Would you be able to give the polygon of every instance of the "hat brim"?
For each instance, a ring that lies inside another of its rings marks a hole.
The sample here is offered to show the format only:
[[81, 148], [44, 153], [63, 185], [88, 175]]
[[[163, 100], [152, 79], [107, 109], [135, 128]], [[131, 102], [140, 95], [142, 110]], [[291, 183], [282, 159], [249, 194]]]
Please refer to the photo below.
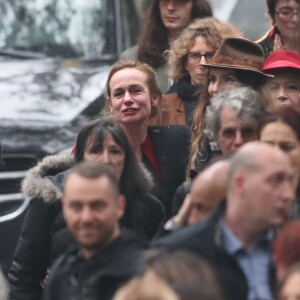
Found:
[[212, 68], [229, 69], [240, 70], [251, 72], [263, 77], [268, 78], [274, 78], [274, 75], [270, 74], [266, 74], [262, 72], [256, 70], [248, 67], [238, 66], [231, 65], [213, 64], [198, 64], [197, 66], [207, 67]]
[[284, 61], [277, 61], [270, 64], [269, 64], [267, 68], [264, 68], [264, 72], [267, 72], [280, 69], [289, 69], [298, 70], [300, 73], [300, 65], [295, 63]]

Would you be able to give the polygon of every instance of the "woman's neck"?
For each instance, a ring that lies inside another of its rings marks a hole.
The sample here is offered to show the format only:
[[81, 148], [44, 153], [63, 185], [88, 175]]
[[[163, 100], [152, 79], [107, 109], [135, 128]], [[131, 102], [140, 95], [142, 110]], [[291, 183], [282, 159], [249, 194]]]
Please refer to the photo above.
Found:
[[148, 122], [144, 122], [141, 124], [135, 124], [137, 123], [131, 124], [122, 124], [122, 126], [127, 136], [135, 154], [138, 161], [140, 161], [142, 156], [142, 153], [141, 146], [144, 142], [146, 138], [147, 134], [147, 127]]

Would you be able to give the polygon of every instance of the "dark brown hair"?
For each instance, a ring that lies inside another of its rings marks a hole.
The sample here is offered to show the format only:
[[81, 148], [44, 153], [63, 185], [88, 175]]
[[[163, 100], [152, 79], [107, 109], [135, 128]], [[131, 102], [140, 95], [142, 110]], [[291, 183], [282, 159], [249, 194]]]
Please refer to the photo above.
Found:
[[[152, 0], [149, 5], [144, 15], [144, 21], [143, 30], [139, 38], [138, 43], [138, 51], [137, 56], [140, 61], [147, 63], [154, 68], [160, 67], [162, 65], [167, 61], [163, 54], [165, 50], [169, 49], [167, 30], [163, 24], [160, 17], [159, 0]], [[191, 19], [208, 17], [212, 16], [212, 10], [210, 5], [207, 0], [192, 0], [193, 2], [191, 14]]]
[[299, 141], [300, 141], [300, 113], [294, 110], [291, 106], [285, 105], [284, 106], [280, 106], [267, 113], [260, 123], [259, 128], [259, 132], [268, 124], [274, 122], [281, 122], [287, 124], [296, 134]]
[[149, 251], [146, 255], [146, 271], [152, 272], [164, 281], [179, 295], [181, 300], [222, 300], [220, 289], [216, 276], [211, 267], [205, 260], [191, 253], [184, 251], [173, 251], [162, 248], [157, 248]]
[[[276, 5], [279, 0], [266, 0], [267, 8], [268, 15], [271, 17], [272, 21], [273, 25], [274, 24], [275, 14], [276, 13], [275, 8]], [[300, 0], [295, 0], [299, 5], [300, 1]]]

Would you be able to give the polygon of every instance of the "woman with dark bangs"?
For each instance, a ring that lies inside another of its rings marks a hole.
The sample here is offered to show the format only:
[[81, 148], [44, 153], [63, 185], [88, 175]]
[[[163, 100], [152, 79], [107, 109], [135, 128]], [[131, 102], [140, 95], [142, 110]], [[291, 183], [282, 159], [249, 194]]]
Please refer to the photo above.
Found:
[[144, 240], [151, 239], [157, 231], [164, 216], [162, 205], [156, 198], [148, 193], [152, 183], [146, 172], [141, 169], [137, 161], [126, 136], [120, 127], [110, 119], [101, 119], [90, 122], [81, 129], [76, 142], [75, 158], [69, 155], [60, 155], [47, 157], [35, 167], [28, 172], [22, 184], [23, 193], [31, 199], [30, 204], [23, 225], [22, 231], [8, 276], [10, 285], [10, 299], [31, 300], [41, 298], [43, 289], [42, 284], [47, 276], [47, 270], [58, 256], [76, 243], [68, 230], [62, 213], [61, 204], [64, 181], [69, 170], [74, 164], [84, 160], [92, 160], [110, 165], [117, 175], [120, 181], [120, 191], [126, 198], [127, 202], [125, 213], [120, 222], [124, 227], [132, 229]]

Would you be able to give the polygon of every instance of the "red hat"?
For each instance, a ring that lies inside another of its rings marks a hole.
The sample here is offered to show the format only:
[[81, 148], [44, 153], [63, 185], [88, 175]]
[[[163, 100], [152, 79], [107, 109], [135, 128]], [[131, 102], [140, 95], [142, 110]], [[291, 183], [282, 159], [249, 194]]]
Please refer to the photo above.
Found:
[[282, 51], [277, 51], [273, 53], [267, 57], [264, 63], [263, 70], [266, 73], [271, 73], [273, 69], [289, 68], [298, 69], [300, 72], [300, 55], [295, 52], [288, 50], [280, 50]]

